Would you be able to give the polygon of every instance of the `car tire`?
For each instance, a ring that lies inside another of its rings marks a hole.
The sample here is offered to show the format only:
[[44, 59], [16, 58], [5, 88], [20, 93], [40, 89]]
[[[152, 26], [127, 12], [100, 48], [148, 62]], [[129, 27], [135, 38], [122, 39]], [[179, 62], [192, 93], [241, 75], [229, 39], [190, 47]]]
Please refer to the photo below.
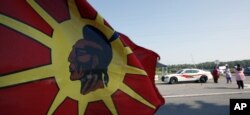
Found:
[[163, 75], [161, 78], [162, 83], [163, 81], [164, 83], [165, 78]]
[[202, 83], [206, 83], [208, 79], [207, 76], [203, 75], [200, 77], [200, 82]]
[[175, 77], [171, 77], [173, 78], [170, 78], [169, 84], [176, 84], [178, 81], [179, 80]]

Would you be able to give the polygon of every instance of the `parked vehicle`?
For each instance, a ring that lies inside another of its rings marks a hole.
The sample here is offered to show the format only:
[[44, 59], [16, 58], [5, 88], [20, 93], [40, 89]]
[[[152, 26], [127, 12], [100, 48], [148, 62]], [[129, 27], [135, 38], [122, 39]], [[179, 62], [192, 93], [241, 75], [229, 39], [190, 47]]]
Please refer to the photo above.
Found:
[[250, 67], [246, 67], [244, 70], [244, 74], [246, 75], [250, 75]]
[[206, 81], [213, 78], [211, 72], [199, 69], [182, 69], [178, 71], [174, 74], [169, 74], [161, 77], [161, 81], [171, 84], [174, 84], [179, 82], [190, 81], [194, 81], [204, 83], [208, 82]]
[[224, 74], [225, 70], [226, 70], [226, 66], [220, 66], [218, 67], [219, 69], [220, 74]]

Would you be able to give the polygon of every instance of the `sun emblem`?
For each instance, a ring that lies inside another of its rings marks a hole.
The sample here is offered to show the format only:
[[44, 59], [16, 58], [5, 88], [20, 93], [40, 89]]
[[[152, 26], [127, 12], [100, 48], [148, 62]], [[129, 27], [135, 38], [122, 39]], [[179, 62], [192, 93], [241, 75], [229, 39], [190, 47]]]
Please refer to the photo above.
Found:
[[[34, 0], [27, 0], [28, 4], [40, 15], [42, 19], [46, 21], [53, 29], [52, 35], [47, 35], [33, 27], [13, 18], [0, 14], [0, 20], [1, 24], [15, 31], [19, 32], [33, 40], [51, 49], [51, 63], [43, 66], [32, 68], [26, 70], [4, 75], [0, 77], [0, 88], [17, 85], [29, 82], [41, 80], [53, 76], [59, 89], [52, 103], [47, 112], [47, 114], [53, 114], [64, 101], [68, 98], [70, 98], [77, 101], [78, 105], [78, 114], [85, 114], [88, 107], [89, 103], [101, 101], [112, 114], [119, 114], [112, 97], [116, 91], [122, 91], [134, 99], [152, 109], [156, 109], [156, 106], [145, 99], [125, 83], [124, 82], [126, 74], [133, 74], [140, 75], [140, 77], [146, 77], [146, 72], [142, 69], [128, 65], [128, 55], [133, 53], [131, 49], [123, 44], [119, 36], [115, 31], [105, 24], [105, 20], [98, 14], [93, 20], [82, 18], [79, 12], [75, 0], [68, 0], [68, 10], [70, 15], [70, 19], [60, 22], [58, 22]], [[19, 77], [24, 76], [26, 77]]]

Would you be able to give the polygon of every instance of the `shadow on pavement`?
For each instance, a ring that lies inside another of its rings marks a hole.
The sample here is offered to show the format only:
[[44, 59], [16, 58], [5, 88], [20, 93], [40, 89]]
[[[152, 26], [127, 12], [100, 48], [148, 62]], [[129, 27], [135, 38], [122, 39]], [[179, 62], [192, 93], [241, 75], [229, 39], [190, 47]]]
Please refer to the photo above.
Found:
[[229, 106], [223, 105], [217, 105], [212, 103], [208, 103], [201, 101], [195, 101], [195, 104], [199, 105], [196, 107], [191, 107], [190, 105], [184, 104], [178, 104], [168, 103], [160, 107], [158, 111], [157, 111], [155, 115], [229, 115]]
[[157, 85], [169, 85], [166, 83], [154, 83]]

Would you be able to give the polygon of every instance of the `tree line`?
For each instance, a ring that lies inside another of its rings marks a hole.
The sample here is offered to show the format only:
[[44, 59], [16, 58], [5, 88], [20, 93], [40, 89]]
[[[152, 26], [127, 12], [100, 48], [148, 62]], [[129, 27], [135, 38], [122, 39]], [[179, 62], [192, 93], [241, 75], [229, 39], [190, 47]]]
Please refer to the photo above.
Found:
[[[215, 66], [217, 66], [217, 64], [214, 63], [216, 62], [203, 62], [205, 63], [193, 64], [184, 64], [172, 65], [168, 65], [167, 69], [168, 73], [174, 73], [179, 70], [181, 69], [188, 68], [195, 68], [209, 70], [209, 71], [213, 70]], [[235, 65], [240, 64], [243, 68], [250, 67], [250, 60], [236, 60], [238, 61], [234, 61], [220, 62], [218, 65], [219, 66], [225, 66], [226, 64], [230, 67], [229, 68], [233, 69]], [[161, 71], [161, 68], [158, 69]]]

